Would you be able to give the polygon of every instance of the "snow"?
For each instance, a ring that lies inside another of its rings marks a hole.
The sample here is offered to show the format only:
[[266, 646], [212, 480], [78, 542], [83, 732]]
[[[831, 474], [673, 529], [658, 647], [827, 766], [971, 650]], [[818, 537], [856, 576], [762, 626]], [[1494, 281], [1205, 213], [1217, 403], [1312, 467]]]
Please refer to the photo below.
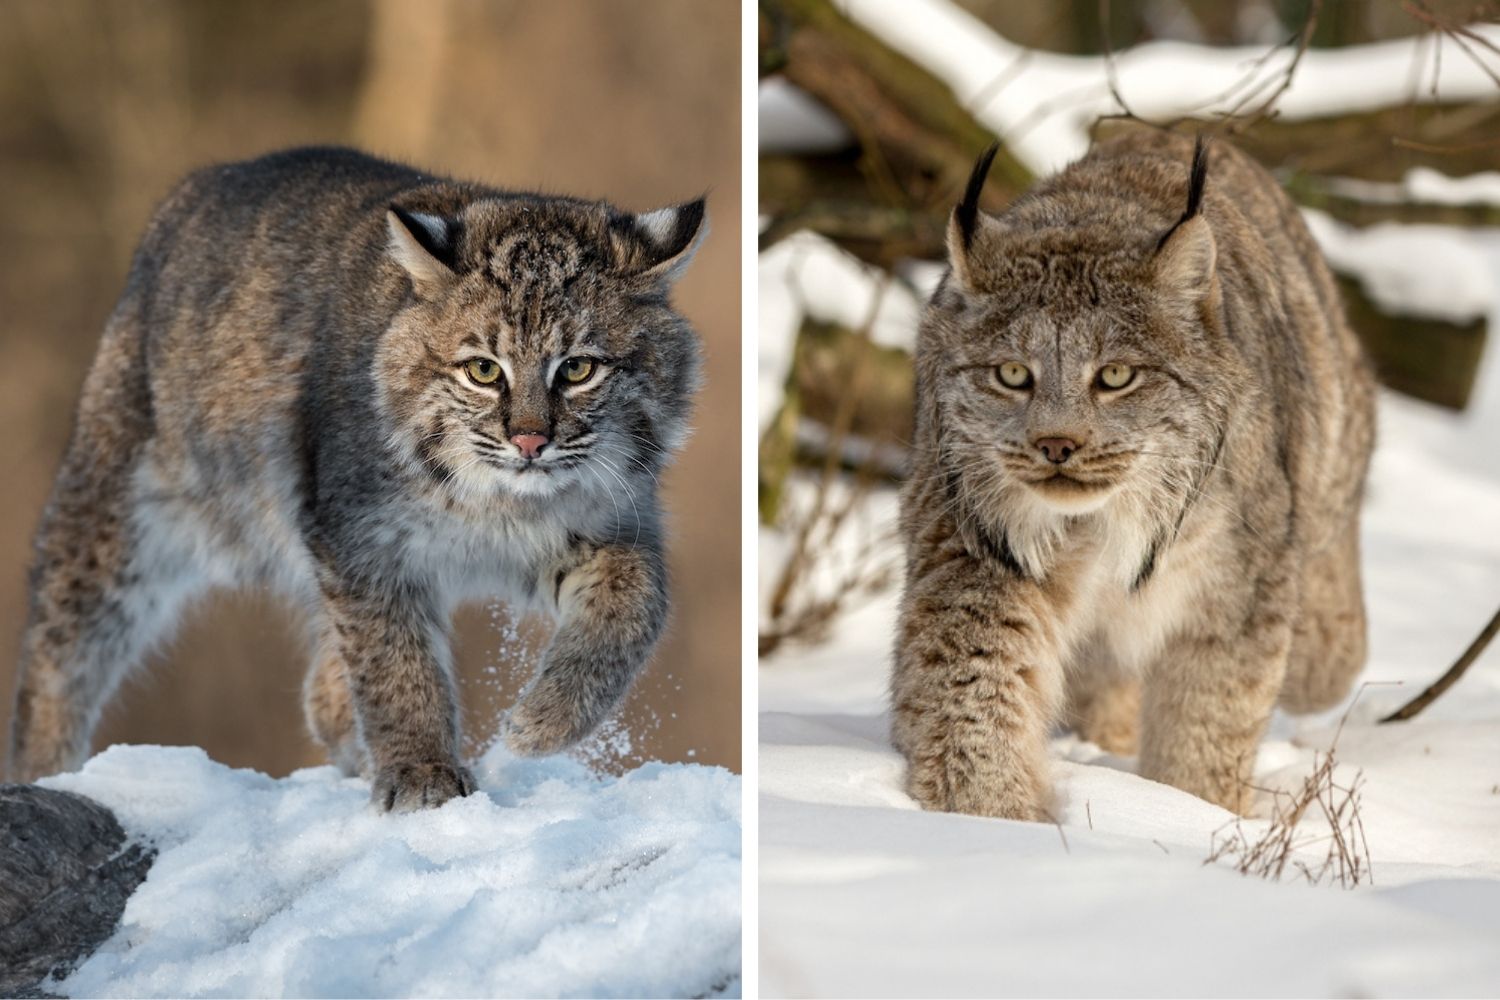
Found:
[[1416, 167], [1407, 172], [1403, 180], [1403, 186], [1411, 201], [1419, 203], [1451, 205], [1483, 205], [1500, 206], [1500, 172], [1486, 171], [1462, 177], [1450, 177], [1430, 168]]
[[278, 779], [217, 764], [195, 747], [116, 746], [92, 758], [81, 771], [41, 782], [89, 796], [112, 808], [132, 838], [154, 844], [160, 855], [127, 906], [116, 933], [67, 979], [48, 988], [67, 996], [719, 996], [740, 993], [741, 879], [740, 778], [722, 768], [651, 762], [618, 776], [600, 775], [571, 757], [519, 760], [497, 746], [475, 764], [480, 792], [433, 810], [401, 815], [378, 814], [369, 804], [369, 785], [323, 766]]
[[[1375, 882], [1354, 889], [1265, 882], [1204, 861], [1230, 814], [1189, 795], [1135, 776], [1134, 763], [1059, 732], [1052, 745], [1060, 827], [922, 812], [902, 791], [902, 761], [889, 745], [886, 690], [896, 594], [888, 591], [839, 618], [826, 644], [783, 647], [759, 669], [760, 988], [765, 995], [1155, 995], [1495, 995], [1500, 989], [1500, 651], [1493, 645], [1454, 688], [1411, 723], [1381, 726], [1374, 721], [1412, 697], [1452, 663], [1500, 602], [1500, 354], [1490, 345], [1469, 410], [1456, 414], [1387, 392], [1381, 395], [1379, 439], [1363, 521], [1371, 659], [1337, 746], [1339, 782], [1363, 775], [1362, 813]], [[1403, 238], [1374, 252], [1348, 232], [1319, 233], [1325, 246], [1342, 239], [1386, 269], [1385, 282], [1420, 276], [1400, 303], [1428, 302], [1433, 282], [1453, 299], [1485, 293], [1491, 331], [1500, 330], [1500, 230], [1447, 230], [1431, 245]], [[800, 291], [762, 256], [762, 318], [761, 361], [787, 358], [800, 309], [847, 316], [867, 315], [877, 281], [858, 265], [833, 264], [840, 251], [809, 236], [799, 251], [841, 280], [802, 281]], [[1333, 740], [1342, 708], [1306, 720], [1277, 715], [1257, 759], [1256, 783], [1269, 789], [1298, 787]], [[895, 517], [894, 493], [875, 493], [838, 556], [859, 550]], [[787, 549], [783, 534], [763, 529], [760, 544], [763, 591]], [[785, 501], [795, 507], [806, 484], [793, 480]], [[1464, 260], [1431, 258], [1462, 245]], [[1267, 827], [1264, 819], [1243, 826], [1252, 837]], [[900, 561], [893, 540], [882, 558]]]
[[1388, 223], [1359, 228], [1341, 224], [1319, 210], [1303, 208], [1303, 216], [1332, 269], [1358, 279], [1366, 296], [1383, 312], [1466, 324], [1487, 316], [1496, 300], [1489, 264], [1475, 240], [1463, 230], [1448, 226]]
[[849, 146], [853, 136], [839, 119], [821, 104], [781, 77], [773, 76], [761, 82], [758, 92], [759, 109], [758, 149], [764, 153], [792, 152], [805, 153], [834, 152]]

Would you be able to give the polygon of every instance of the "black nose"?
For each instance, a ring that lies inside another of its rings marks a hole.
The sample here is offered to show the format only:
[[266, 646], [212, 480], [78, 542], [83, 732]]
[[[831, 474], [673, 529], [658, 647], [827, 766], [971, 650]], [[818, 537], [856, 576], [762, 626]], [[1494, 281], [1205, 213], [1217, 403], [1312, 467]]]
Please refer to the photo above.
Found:
[[1078, 449], [1078, 445], [1070, 439], [1058, 437], [1049, 437], [1036, 440], [1035, 444], [1044, 454], [1049, 462], [1056, 464], [1062, 464]]

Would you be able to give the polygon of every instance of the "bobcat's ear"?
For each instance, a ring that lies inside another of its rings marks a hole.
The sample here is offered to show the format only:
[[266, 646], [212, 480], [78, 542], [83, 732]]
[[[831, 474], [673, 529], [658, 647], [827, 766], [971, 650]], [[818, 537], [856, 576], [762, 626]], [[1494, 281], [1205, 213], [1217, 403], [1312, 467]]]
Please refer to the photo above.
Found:
[[1153, 263], [1154, 272], [1158, 286], [1187, 300], [1200, 300], [1213, 292], [1216, 255], [1216, 244], [1207, 220], [1200, 212], [1207, 171], [1207, 141], [1201, 134], [1197, 141], [1190, 175], [1187, 206], [1181, 218], [1158, 240]]
[[419, 295], [430, 295], [454, 281], [459, 227], [457, 220], [438, 215], [408, 211], [392, 204], [386, 217], [390, 240], [389, 248], [391, 255], [410, 276], [414, 288]]
[[963, 198], [953, 210], [947, 229], [946, 242], [950, 266], [954, 277], [961, 287], [971, 292], [980, 290], [976, 263], [984, 250], [993, 248], [994, 241], [1004, 233], [1005, 227], [1000, 221], [982, 211], [979, 206], [979, 198], [999, 147], [999, 142], [993, 144], [981, 154], [972, 171]]
[[705, 199], [700, 199], [635, 215], [623, 214], [614, 216], [609, 222], [609, 234], [617, 268], [623, 273], [652, 278], [669, 283], [676, 282], [691, 261], [708, 230]]

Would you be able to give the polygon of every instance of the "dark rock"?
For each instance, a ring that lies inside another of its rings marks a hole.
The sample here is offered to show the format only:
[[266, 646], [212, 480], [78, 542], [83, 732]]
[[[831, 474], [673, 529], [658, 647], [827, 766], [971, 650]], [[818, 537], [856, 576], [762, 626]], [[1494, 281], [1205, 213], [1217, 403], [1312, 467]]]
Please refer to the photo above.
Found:
[[155, 857], [155, 851], [139, 844], [127, 846], [124, 832], [109, 809], [83, 796], [29, 785], [0, 785], [0, 997], [44, 996], [39, 987], [49, 974], [65, 975], [111, 935], [130, 895], [145, 877]]

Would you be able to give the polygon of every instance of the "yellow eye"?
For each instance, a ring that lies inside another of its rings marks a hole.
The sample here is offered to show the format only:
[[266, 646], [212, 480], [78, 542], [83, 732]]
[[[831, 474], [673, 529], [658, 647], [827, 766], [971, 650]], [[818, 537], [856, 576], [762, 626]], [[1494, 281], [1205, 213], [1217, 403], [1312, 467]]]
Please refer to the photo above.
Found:
[[1015, 389], [1027, 388], [1032, 382], [1032, 374], [1026, 366], [1015, 362], [1006, 362], [999, 366], [998, 373], [1001, 383], [1007, 387]]
[[560, 375], [564, 382], [575, 385], [587, 382], [594, 374], [596, 367], [595, 362], [591, 359], [583, 357], [573, 357], [565, 360], [560, 369]]
[[1118, 364], [1108, 364], [1100, 369], [1097, 376], [1097, 381], [1100, 387], [1112, 390], [1121, 389], [1130, 384], [1134, 377], [1135, 373], [1134, 369], [1128, 365]]
[[466, 362], [464, 366], [469, 378], [478, 385], [491, 385], [498, 381], [501, 374], [501, 368], [497, 362], [488, 358], [475, 358]]

